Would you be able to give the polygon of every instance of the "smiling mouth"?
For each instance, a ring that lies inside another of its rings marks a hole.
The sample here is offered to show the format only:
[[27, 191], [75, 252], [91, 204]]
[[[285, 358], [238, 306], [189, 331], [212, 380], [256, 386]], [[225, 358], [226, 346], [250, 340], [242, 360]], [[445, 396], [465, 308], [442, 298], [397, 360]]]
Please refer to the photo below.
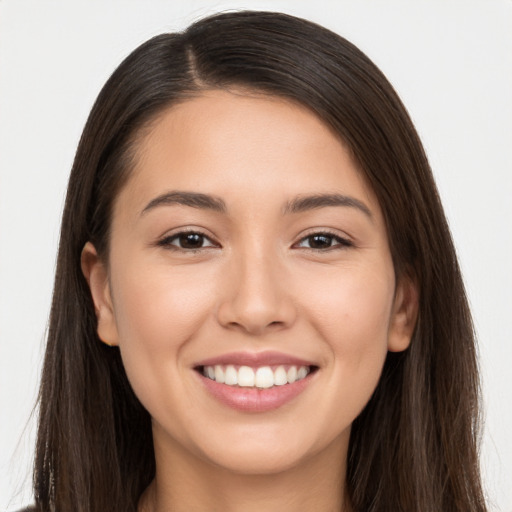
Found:
[[222, 365], [218, 364], [201, 366], [195, 368], [200, 374], [209, 379], [218, 383], [237, 388], [246, 388], [267, 389], [290, 385], [296, 382], [304, 379], [310, 374], [316, 371], [318, 367], [310, 365], [278, 365], [253, 367], [242, 365]]

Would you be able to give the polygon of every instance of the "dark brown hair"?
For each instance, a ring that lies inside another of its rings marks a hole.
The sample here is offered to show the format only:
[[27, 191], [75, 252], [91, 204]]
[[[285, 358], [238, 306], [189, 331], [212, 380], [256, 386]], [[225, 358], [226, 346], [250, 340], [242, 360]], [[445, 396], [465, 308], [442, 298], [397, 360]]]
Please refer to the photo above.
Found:
[[352, 428], [348, 458], [347, 487], [354, 511], [473, 512], [486, 510], [481, 488], [477, 452], [479, 386], [472, 322], [451, 237], [424, 150], [404, 106], [383, 74], [362, 52], [343, 38], [311, 22], [283, 14], [262, 12], [225, 13], [201, 20], [182, 33], [160, 35], [141, 45], [119, 66], [103, 88], [89, 116], [75, 157], [64, 211], [46, 353], [40, 393], [40, 411], [34, 483], [37, 507], [42, 511], [73, 512], [135, 511], [140, 495], [154, 477], [155, 469], [150, 417], [135, 396], [125, 374], [118, 349], [109, 349], [97, 338], [95, 310], [79, 264], [83, 245], [90, 240], [107, 259], [112, 204], [130, 171], [141, 130], [169, 106], [200, 94], [202, 90], [238, 87], [288, 99], [307, 106], [342, 138], [378, 199], [385, 218], [396, 274], [409, 273], [418, 283], [420, 291], [419, 317], [410, 348], [401, 353], [389, 353], [377, 389]]

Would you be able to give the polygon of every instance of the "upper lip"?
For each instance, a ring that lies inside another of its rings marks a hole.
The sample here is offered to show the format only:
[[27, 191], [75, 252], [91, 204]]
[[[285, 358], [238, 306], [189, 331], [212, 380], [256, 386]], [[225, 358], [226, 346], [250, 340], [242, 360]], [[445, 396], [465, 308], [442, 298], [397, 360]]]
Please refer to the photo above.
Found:
[[255, 352], [241, 352], [228, 353], [202, 360], [194, 365], [196, 367], [204, 366], [227, 365], [234, 365], [254, 367], [281, 365], [315, 366], [313, 362], [299, 358], [295, 356], [275, 351]]

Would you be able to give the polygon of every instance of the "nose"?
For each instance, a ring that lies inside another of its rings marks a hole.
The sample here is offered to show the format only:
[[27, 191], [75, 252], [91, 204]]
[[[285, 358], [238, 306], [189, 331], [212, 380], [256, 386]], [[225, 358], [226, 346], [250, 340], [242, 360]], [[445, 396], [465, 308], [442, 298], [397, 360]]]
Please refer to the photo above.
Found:
[[267, 332], [286, 328], [292, 325], [296, 317], [296, 308], [289, 289], [285, 283], [283, 265], [278, 262], [276, 257], [269, 254], [239, 256], [235, 261], [230, 262], [229, 275], [225, 276], [227, 283], [226, 289], [218, 309], [218, 320], [221, 325], [227, 328], [240, 330], [252, 335], [261, 335]]

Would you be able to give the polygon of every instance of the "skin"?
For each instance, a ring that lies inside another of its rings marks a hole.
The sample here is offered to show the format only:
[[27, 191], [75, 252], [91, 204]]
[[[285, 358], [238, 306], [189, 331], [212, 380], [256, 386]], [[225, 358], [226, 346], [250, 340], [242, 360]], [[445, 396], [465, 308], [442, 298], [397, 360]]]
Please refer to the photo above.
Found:
[[[90, 242], [84, 248], [81, 263], [96, 305], [99, 338], [110, 344], [119, 345], [126, 371], [135, 392], [152, 417], [157, 476], [140, 501], [140, 510], [159, 511], [349, 511], [344, 486], [347, 450], [351, 425], [376, 387], [387, 352], [407, 349], [416, 319], [417, 293], [413, 284], [403, 278], [397, 286], [384, 221], [378, 202], [340, 140], [311, 111], [285, 100], [254, 94], [214, 90], [166, 110], [141, 140], [135, 169], [115, 201], [108, 264], [99, 258]], [[261, 413], [242, 412], [223, 405], [206, 392], [193, 366], [200, 360], [240, 350], [251, 352], [274, 350], [312, 361], [319, 367], [303, 393], [278, 409]], [[201, 192], [224, 200], [226, 212], [175, 204], [161, 204], [143, 211], [155, 198], [170, 191]], [[354, 206], [327, 206], [284, 214], [285, 205], [299, 196], [336, 193], [354, 198], [368, 209], [369, 214]], [[179, 240], [170, 238], [184, 228], [205, 234], [204, 247], [194, 250], [179, 248]], [[325, 246], [312, 248], [312, 234], [329, 232]]]

